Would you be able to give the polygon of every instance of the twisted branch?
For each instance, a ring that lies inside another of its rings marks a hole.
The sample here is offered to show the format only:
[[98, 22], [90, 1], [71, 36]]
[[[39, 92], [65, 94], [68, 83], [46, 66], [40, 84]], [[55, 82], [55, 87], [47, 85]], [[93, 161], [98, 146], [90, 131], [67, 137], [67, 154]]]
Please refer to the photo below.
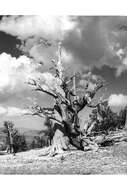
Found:
[[40, 91], [46, 93], [51, 96], [55, 98], [59, 97], [58, 96], [52, 92], [49, 91], [44, 89], [45, 88], [41, 88], [43, 87], [35, 80], [33, 79], [29, 79], [32, 81], [28, 81], [28, 84], [35, 87], [34, 91], [35, 90], [36, 91]]
[[54, 108], [42, 108], [42, 107], [38, 105], [34, 105], [36, 106], [29, 107], [30, 112], [24, 114], [27, 115], [34, 115], [35, 116], [36, 115], [42, 118], [48, 117], [50, 119], [56, 121], [61, 124], [63, 123], [55, 117]]

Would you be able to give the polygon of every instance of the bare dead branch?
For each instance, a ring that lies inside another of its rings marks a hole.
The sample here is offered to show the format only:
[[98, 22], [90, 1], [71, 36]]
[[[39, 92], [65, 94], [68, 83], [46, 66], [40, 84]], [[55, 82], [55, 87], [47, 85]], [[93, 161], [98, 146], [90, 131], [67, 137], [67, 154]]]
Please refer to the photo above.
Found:
[[68, 79], [66, 82], [66, 84], [68, 84], [73, 81], [74, 76], [75, 77], [78, 77], [79, 72], [78, 72], [74, 74], [70, 77]]
[[32, 79], [29, 79], [32, 81], [28, 81], [28, 84], [35, 87], [35, 89], [33, 90], [42, 92], [46, 93], [54, 98], [57, 98], [57, 95], [52, 92], [49, 91], [44, 89], [36, 80]]
[[61, 124], [63, 123], [55, 117], [54, 108], [42, 108], [42, 107], [38, 105], [34, 105], [36, 106], [29, 107], [30, 112], [23, 114], [26, 115], [30, 115], [35, 116], [35, 115], [40, 117], [43, 118], [47, 117], [52, 120], [56, 121]]
[[29, 115], [34, 116], [36, 115], [42, 118], [46, 117], [42, 115], [37, 112], [31, 113], [33, 112], [29, 113], [31, 112], [23, 114], [25, 115]]
[[74, 106], [77, 111], [78, 114], [85, 106], [87, 106], [92, 108], [96, 108], [100, 102], [98, 102], [98, 103], [94, 105], [93, 106], [91, 102], [98, 90], [102, 88], [104, 85], [103, 81], [99, 81], [96, 85], [94, 89], [91, 91], [86, 91], [86, 92], [83, 97], [79, 98], [79, 100], [73, 101], [73, 104], [76, 104]]

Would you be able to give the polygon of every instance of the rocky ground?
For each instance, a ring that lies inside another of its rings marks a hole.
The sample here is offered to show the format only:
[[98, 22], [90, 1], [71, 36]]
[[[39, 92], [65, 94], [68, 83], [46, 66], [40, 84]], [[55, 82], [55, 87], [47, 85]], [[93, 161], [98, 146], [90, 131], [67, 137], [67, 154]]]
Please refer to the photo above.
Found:
[[25, 152], [17, 153], [16, 156], [10, 155], [0, 155], [0, 174], [82, 174], [86, 175], [95, 174], [127, 174], [127, 144], [126, 142], [122, 142], [111, 147], [106, 147], [108, 148], [101, 149], [97, 152], [92, 152], [73, 151], [67, 152], [62, 155], [54, 156], [56, 157], [41, 156], [43, 151], [42, 149], [38, 150], [32, 150]]

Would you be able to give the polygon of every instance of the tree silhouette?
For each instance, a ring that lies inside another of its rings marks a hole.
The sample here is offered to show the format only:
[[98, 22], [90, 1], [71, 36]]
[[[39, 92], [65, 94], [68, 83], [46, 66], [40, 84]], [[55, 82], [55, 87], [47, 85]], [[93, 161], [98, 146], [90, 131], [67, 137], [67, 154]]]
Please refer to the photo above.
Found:
[[27, 145], [26, 141], [25, 136], [20, 134], [17, 129], [14, 128], [14, 123], [11, 121], [4, 121], [4, 127], [5, 127], [3, 132], [6, 133], [6, 138], [7, 152], [9, 153], [13, 153], [15, 155], [16, 152], [23, 151], [27, 150]]
[[7, 151], [9, 153], [13, 153], [15, 156], [15, 150], [14, 137], [17, 133], [17, 131], [18, 130], [14, 129], [14, 125], [12, 121], [4, 121], [4, 128], [5, 126], [4, 132], [8, 135], [6, 137]]

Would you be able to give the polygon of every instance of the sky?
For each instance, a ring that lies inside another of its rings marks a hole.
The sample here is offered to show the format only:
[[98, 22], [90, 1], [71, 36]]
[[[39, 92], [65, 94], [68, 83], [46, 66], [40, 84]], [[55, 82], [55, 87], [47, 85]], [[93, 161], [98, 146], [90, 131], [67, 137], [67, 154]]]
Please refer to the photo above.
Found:
[[[43, 106], [49, 106], [52, 104], [52, 100], [45, 94], [36, 93], [25, 83], [31, 78], [41, 77], [44, 72], [43, 78], [48, 76], [50, 82], [50, 75], [47, 73], [52, 66], [51, 59], [56, 59], [57, 45], [60, 40], [62, 43], [62, 52], [63, 62], [68, 72], [79, 71], [91, 72], [95, 75], [101, 76], [106, 81], [107, 85], [99, 95], [104, 93], [104, 98], [108, 98], [109, 104], [115, 111], [119, 110], [127, 105], [127, 31], [122, 29], [123, 25], [127, 26], [127, 17], [119, 16], [59, 16], [15, 15], [8, 16], [0, 16], [0, 119], [0, 127], [2, 127], [4, 120], [12, 120], [17, 128], [20, 127], [32, 129], [41, 129], [43, 126], [43, 121], [41, 118], [29, 116], [23, 116], [26, 111], [26, 107], [30, 105], [35, 101]], [[82, 120], [86, 120], [91, 110], [85, 108], [80, 114]]]

